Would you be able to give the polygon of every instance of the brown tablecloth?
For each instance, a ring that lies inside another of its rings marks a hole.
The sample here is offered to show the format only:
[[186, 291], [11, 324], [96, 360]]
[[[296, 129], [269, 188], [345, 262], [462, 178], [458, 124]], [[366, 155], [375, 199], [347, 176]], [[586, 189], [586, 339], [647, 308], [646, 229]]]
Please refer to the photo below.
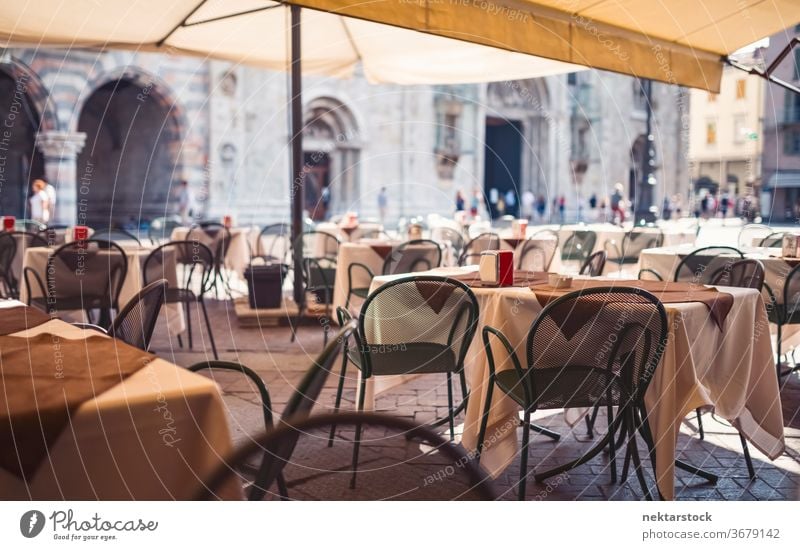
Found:
[[[417, 281], [416, 284], [418, 291], [435, 313], [439, 313], [454, 290], [454, 286], [443, 285], [435, 281]], [[543, 272], [536, 272], [520, 270], [515, 270], [514, 275], [514, 283], [510, 286], [519, 287], [532, 287], [535, 285], [546, 283], [548, 279], [548, 274]], [[482, 282], [480, 276], [477, 272], [463, 274], [450, 277], [472, 288], [497, 288], [497, 285], [490, 285]]]
[[51, 318], [48, 314], [36, 308], [21, 305], [20, 307], [5, 309], [0, 310], [0, 336], [32, 328], [49, 321]]
[[80, 405], [104, 392], [151, 362], [155, 356], [114, 339], [97, 336], [91, 338], [91, 343], [86, 341], [62, 339], [52, 334], [45, 333], [28, 338], [0, 336], [0, 450], [0, 467], [20, 477], [32, 478], [53, 443], [69, 423], [70, 416]]

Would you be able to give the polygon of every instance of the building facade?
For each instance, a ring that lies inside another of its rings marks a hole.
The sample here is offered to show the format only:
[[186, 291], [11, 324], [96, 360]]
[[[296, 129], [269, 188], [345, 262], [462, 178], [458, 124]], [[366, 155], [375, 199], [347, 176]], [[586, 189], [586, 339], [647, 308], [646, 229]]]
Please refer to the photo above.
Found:
[[[272, 223], [288, 220], [290, 196], [288, 89], [286, 74], [217, 61], [150, 53], [7, 49], [0, 60], [0, 115], [9, 128], [0, 137], [0, 211], [23, 217], [30, 180], [43, 175], [57, 185], [57, 222], [94, 225], [135, 225], [174, 212], [176, 183], [188, 180], [194, 196], [193, 217], [233, 216], [239, 223]], [[522, 196], [542, 196], [549, 207], [564, 196], [567, 219], [589, 219], [588, 198], [608, 196], [618, 181], [633, 200], [645, 142], [645, 107], [639, 82], [629, 77], [593, 71], [518, 81], [442, 86], [370, 85], [361, 74], [347, 81], [308, 75], [303, 80], [305, 205], [308, 216], [317, 220], [356, 210], [363, 217], [379, 217], [378, 196], [384, 187], [388, 198], [385, 221], [390, 224], [405, 216], [453, 213], [455, 192], [483, 195], [482, 213], [528, 215]], [[652, 85], [653, 203], [664, 195], [687, 194], [685, 91], [673, 85]]]

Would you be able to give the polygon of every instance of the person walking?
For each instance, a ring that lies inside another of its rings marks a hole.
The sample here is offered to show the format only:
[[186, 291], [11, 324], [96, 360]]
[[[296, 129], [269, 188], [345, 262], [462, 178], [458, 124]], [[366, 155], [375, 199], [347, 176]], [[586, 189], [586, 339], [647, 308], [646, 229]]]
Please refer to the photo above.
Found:
[[176, 192], [177, 206], [177, 213], [184, 225], [188, 225], [193, 212], [193, 196], [187, 180], [182, 180], [179, 185]]
[[565, 220], [565, 208], [566, 200], [564, 195], [562, 195], [558, 200], [558, 208], [560, 219], [560, 223], [564, 224]]
[[38, 179], [32, 183], [29, 199], [29, 214], [31, 219], [42, 223], [47, 224], [49, 220], [49, 202], [47, 193], [45, 190], [45, 181]]
[[377, 200], [380, 220], [381, 220], [381, 223], [385, 223], [388, 207], [388, 195], [386, 187], [382, 187], [378, 194]]
[[615, 184], [615, 188], [614, 192], [610, 198], [611, 206], [612, 217], [617, 216], [619, 217], [619, 222], [620, 224], [624, 223], [625, 219], [625, 214], [624, 209], [622, 204], [623, 200], [622, 192], [623, 188], [621, 183]]
[[465, 210], [466, 203], [465, 198], [460, 189], [456, 191], [455, 202], [455, 208], [456, 212], [460, 212]]
[[48, 221], [51, 222], [55, 219], [56, 191], [55, 187], [49, 183], [47, 179], [43, 177], [38, 179], [44, 184], [44, 190], [47, 195], [48, 201], [47, 210], [48, 208]]

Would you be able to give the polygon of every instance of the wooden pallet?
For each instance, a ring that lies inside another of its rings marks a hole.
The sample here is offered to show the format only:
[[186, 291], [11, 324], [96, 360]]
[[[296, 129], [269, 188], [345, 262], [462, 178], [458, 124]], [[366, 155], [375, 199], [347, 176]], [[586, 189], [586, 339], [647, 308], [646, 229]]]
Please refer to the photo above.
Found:
[[[234, 299], [234, 310], [237, 317], [239, 326], [245, 328], [250, 327], [254, 328], [288, 326], [297, 321], [298, 311], [297, 305], [292, 298], [285, 298], [281, 306], [277, 308], [266, 308], [250, 309], [247, 297]], [[303, 324], [315, 324], [319, 323], [318, 319], [325, 315], [325, 307], [315, 304], [309, 304], [309, 308], [304, 317]]]

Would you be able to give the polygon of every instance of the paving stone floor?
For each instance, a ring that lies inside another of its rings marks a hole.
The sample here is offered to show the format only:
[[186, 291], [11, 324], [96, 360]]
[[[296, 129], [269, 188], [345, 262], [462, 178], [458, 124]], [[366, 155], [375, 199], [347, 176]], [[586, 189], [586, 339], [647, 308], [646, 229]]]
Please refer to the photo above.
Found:
[[[730, 426], [708, 414], [704, 415], [705, 441], [698, 440], [693, 414], [683, 425], [677, 446], [681, 457], [720, 476], [716, 486], [683, 472], [677, 472], [676, 497], [681, 500], [797, 500], [800, 494], [800, 377], [794, 376], [787, 381], [781, 391], [787, 448], [784, 455], [772, 462], [750, 446], [758, 478], [752, 482], [748, 477], [738, 436]], [[231, 302], [212, 301], [209, 307], [220, 358], [240, 362], [255, 370], [267, 383], [276, 411], [281, 411], [312, 359], [322, 350], [322, 328], [314, 325], [301, 327], [297, 341], [291, 344], [289, 328], [239, 328]], [[608, 459], [603, 453], [587, 464], [542, 484], [529, 480], [527, 486], [528, 499], [581, 500], [629, 500], [643, 498], [634, 475], [622, 484], [611, 484]], [[380, 395], [376, 401], [377, 410], [423, 423], [446, 414], [447, 395], [443, 375], [427, 375]], [[537, 414], [537, 422], [562, 434], [561, 442], [556, 443], [542, 436], [532, 437], [529, 466], [536, 470], [556, 465], [579, 455], [586, 446], [585, 424], [580, 424], [572, 431], [559, 413], [544, 411]], [[234, 441], [242, 442], [263, 427], [258, 395], [248, 383], [234, 374], [216, 374], [230, 415]], [[154, 352], [179, 365], [186, 366], [212, 357], [205, 332], [201, 339], [198, 318], [194, 317], [194, 350], [179, 349], [176, 338], [170, 339], [165, 328], [159, 325], [153, 343]], [[291, 493], [299, 498], [333, 499], [344, 498], [342, 489], [321, 488], [316, 492], [299, 487], [288, 471], [287, 476]], [[497, 484], [505, 499], [516, 499], [516, 482], [519, 472], [516, 462], [497, 478]], [[332, 409], [338, 379], [336, 370], [328, 380], [315, 412]], [[343, 409], [354, 409], [355, 375], [351, 367], [346, 381]], [[393, 475], [390, 467], [383, 470], [387, 480]], [[340, 450], [350, 446], [344, 442], [333, 446]], [[411, 442], [407, 446], [419, 448], [419, 443]]]

